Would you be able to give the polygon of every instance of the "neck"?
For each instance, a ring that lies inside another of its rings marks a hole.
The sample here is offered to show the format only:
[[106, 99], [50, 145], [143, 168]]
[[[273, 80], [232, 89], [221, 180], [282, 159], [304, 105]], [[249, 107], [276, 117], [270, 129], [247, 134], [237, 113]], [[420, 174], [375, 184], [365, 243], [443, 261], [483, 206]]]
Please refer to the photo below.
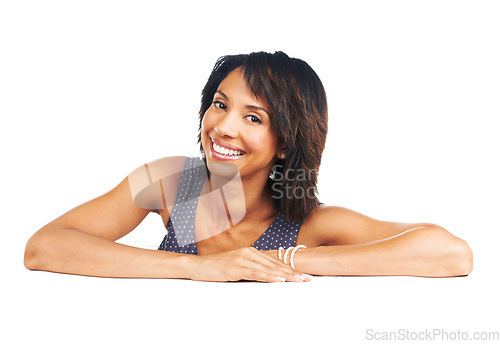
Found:
[[275, 211], [271, 197], [269, 192], [266, 186], [267, 180], [267, 174], [264, 178], [257, 180], [256, 178], [251, 180], [242, 180], [245, 194], [246, 210], [247, 217], [250, 219], [266, 219], [274, 213]]
[[231, 213], [235, 214], [239, 213], [244, 215], [244, 220], [249, 221], [263, 221], [276, 214], [269, 191], [266, 185], [269, 174], [265, 171], [249, 176], [240, 177], [239, 174], [233, 178], [229, 178], [212, 173], [210, 179], [211, 189], [214, 190], [223, 185], [223, 189], [226, 202], [230, 204], [230, 209]]

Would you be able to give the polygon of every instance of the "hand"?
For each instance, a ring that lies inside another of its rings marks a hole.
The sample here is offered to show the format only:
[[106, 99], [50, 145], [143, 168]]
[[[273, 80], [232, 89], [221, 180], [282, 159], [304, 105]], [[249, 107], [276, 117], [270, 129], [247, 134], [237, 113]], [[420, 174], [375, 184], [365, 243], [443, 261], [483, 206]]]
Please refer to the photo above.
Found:
[[[279, 258], [279, 250], [266, 250], [260, 251], [278, 260], [283, 261], [284, 263], [284, 256], [286, 252], [286, 249], [285, 249], [283, 250], [282, 251], [282, 256], [281, 260]], [[290, 252], [287, 256], [287, 260], [285, 264], [291, 266], [291, 254]], [[310, 275], [306, 275], [306, 277], [311, 278], [311, 276]]]
[[243, 248], [211, 255], [197, 256], [197, 264], [194, 269], [191, 279], [195, 280], [210, 281], [227, 281], [250, 280], [265, 282], [275, 282], [294, 281], [296, 282], [307, 281], [307, 276], [304, 276], [279, 260], [253, 247], [243, 247]]

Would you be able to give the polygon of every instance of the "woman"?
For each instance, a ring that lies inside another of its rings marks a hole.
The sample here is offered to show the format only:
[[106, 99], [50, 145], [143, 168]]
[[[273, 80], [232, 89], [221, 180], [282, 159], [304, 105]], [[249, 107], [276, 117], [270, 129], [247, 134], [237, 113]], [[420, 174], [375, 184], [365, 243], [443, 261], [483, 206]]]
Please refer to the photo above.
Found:
[[[179, 278], [208, 281], [226, 281], [249, 280], [269, 282], [284, 281], [311, 281], [311, 275], [379, 275], [456, 276], [469, 274], [472, 269], [472, 253], [467, 244], [438, 225], [427, 223], [403, 223], [379, 221], [342, 207], [322, 205], [315, 196], [318, 171], [327, 133], [327, 107], [325, 91], [316, 73], [303, 61], [291, 58], [281, 52], [270, 54], [261, 52], [247, 55], [226, 56], [218, 60], [203, 90], [198, 140], [202, 158], [168, 157], [140, 166], [110, 192], [75, 208], [40, 229], [28, 241], [25, 253], [25, 266], [29, 269], [108, 277]], [[157, 251], [126, 246], [114, 242], [133, 230], [152, 211], [161, 215], [168, 232]]]

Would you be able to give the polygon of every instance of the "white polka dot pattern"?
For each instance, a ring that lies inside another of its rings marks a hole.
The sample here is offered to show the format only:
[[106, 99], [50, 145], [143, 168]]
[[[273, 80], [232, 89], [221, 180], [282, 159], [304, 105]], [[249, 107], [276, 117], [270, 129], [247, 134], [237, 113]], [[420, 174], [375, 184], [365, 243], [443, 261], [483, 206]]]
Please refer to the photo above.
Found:
[[280, 211], [277, 216], [273, 222], [268, 228], [255, 243], [251, 245], [259, 250], [276, 250], [280, 247], [284, 247], [295, 246], [296, 239], [301, 225], [296, 223], [292, 221], [287, 221], [283, 214]]
[[194, 226], [195, 220], [195, 215], [198, 203], [200, 193], [204, 183], [207, 179], [205, 166], [203, 160], [199, 158], [193, 158], [187, 157], [181, 176], [179, 184], [179, 188], [169, 222], [174, 230], [178, 245], [183, 246], [187, 246], [195, 242]]

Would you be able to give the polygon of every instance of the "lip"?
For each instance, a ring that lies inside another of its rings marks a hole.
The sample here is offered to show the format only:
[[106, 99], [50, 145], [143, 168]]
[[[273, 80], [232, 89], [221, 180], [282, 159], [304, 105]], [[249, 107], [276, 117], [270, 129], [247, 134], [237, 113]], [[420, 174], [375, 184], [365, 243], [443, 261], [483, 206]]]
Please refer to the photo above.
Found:
[[215, 142], [211, 142], [210, 145], [210, 150], [211, 156], [218, 160], [225, 161], [232, 161], [242, 159], [246, 154], [247, 153], [237, 156], [227, 156], [216, 152], [213, 148], [213, 143], [214, 143], [218, 144]]
[[215, 143], [219, 146], [229, 149], [240, 151], [242, 151], [243, 153], [247, 153], [246, 152], [238, 147], [221, 141], [212, 137], [210, 137], [211, 141]]

